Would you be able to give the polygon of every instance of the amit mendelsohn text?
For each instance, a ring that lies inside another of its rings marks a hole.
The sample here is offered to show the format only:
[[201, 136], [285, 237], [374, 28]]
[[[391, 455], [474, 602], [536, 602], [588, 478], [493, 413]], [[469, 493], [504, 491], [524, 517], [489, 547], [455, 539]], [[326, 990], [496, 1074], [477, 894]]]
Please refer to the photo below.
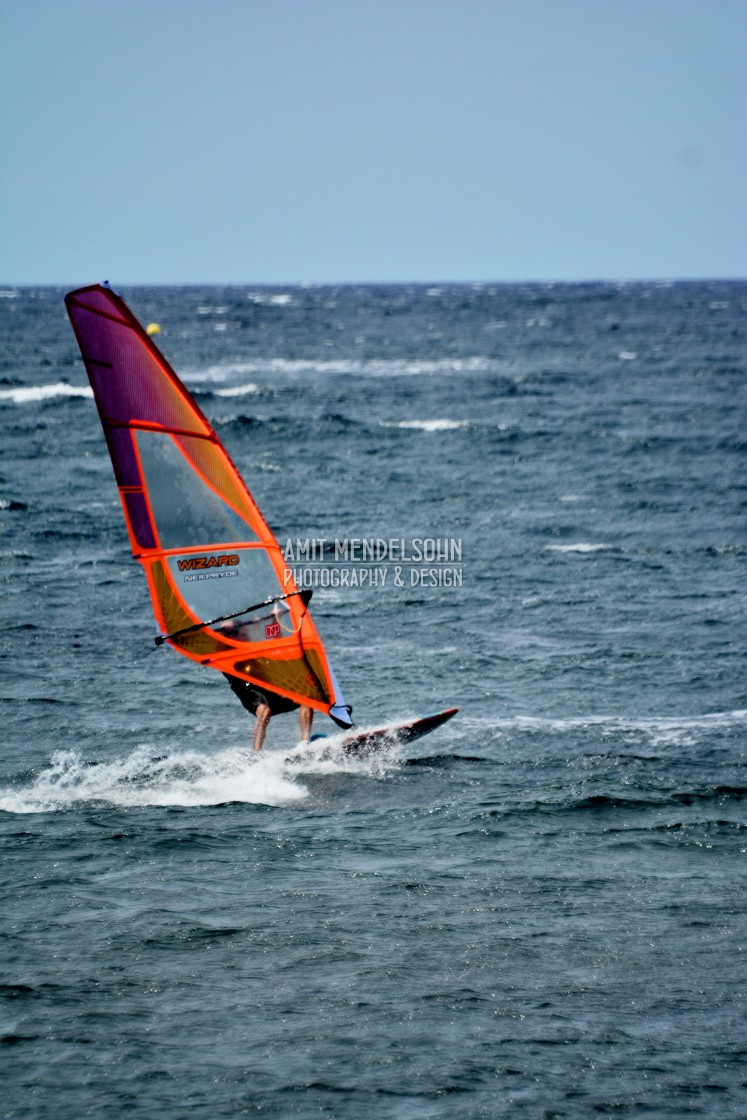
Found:
[[287, 539], [284, 554], [285, 561], [296, 562], [321, 562], [327, 559], [349, 563], [391, 562], [416, 564], [427, 563], [453, 563], [462, 561], [462, 539], [436, 537], [432, 538], [349, 538], [330, 541], [325, 538]]

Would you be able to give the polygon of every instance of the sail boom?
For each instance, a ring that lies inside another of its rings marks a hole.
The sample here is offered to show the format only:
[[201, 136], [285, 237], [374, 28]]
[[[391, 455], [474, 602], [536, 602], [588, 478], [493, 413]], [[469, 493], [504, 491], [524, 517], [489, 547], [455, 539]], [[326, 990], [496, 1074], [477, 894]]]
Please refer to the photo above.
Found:
[[216, 624], [254, 612], [265, 606], [287, 599], [296, 594], [304, 599], [304, 605], [308, 604], [312, 594], [311, 590], [301, 590], [282, 595], [276, 595], [236, 612], [206, 621], [196, 623], [192, 626], [171, 634], [159, 635], [155, 640], [156, 645], [160, 645], [164, 642], [189, 631], [202, 628], [211, 628]]

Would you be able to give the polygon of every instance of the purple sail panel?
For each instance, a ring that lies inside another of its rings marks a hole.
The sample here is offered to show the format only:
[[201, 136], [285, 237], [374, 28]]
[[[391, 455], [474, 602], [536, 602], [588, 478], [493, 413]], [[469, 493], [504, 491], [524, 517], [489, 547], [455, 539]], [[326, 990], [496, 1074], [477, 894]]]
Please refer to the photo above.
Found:
[[123, 492], [122, 497], [125, 507], [127, 521], [133, 538], [139, 547], [146, 550], [156, 548], [157, 544], [152, 527], [145, 498], [142, 493], [131, 493]]
[[133, 446], [131, 429], [125, 428], [113, 428], [107, 425], [104, 430], [117, 484], [121, 487], [143, 487], [138, 463]]
[[127, 322], [125, 311], [118, 306], [112, 298], [112, 293], [108, 290], [97, 286], [76, 292], [77, 301], [83, 304], [88, 308], [95, 311], [100, 311], [122, 322]]
[[150, 342], [138, 329], [122, 321], [113, 321], [110, 317], [72, 305], [69, 309], [77, 334], [102, 421], [121, 423], [145, 423], [197, 434], [210, 434], [211, 429], [197, 407]]

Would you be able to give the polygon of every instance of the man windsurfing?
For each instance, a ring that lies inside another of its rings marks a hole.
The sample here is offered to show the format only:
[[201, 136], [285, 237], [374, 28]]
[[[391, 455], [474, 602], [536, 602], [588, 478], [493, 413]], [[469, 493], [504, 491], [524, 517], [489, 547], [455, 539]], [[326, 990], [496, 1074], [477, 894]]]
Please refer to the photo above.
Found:
[[246, 680], [224, 673], [224, 677], [244, 708], [256, 717], [253, 735], [253, 751], [260, 751], [263, 746], [270, 720], [274, 715], [298, 709], [301, 742], [304, 746], [310, 741], [313, 716], [313, 710], [268, 690], [260, 690]]

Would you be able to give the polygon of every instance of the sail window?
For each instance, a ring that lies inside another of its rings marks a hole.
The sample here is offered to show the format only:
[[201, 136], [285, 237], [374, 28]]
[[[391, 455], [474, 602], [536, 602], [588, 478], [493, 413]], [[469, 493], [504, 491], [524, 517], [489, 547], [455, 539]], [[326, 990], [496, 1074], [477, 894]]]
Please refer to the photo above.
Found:
[[256, 541], [257, 537], [247, 522], [235, 512], [203, 478], [186, 454], [168, 433], [144, 430], [137, 430], [136, 441], [144, 476], [145, 484], [161, 547], [167, 549], [190, 547], [197, 541], [215, 544], [243, 541]]
[[[203, 551], [166, 558], [172, 581], [183, 601], [197, 619], [207, 620], [238, 611], [283, 593], [277, 575], [267, 554], [262, 547], [236, 549], [231, 553], [222, 555]], [[265, 640], [271, 637], [288, 636], [288, 623], [284, 621], [288, 608], [275, 603], [261, 608], [251, 614], [215, 627], [237, 641]]]

